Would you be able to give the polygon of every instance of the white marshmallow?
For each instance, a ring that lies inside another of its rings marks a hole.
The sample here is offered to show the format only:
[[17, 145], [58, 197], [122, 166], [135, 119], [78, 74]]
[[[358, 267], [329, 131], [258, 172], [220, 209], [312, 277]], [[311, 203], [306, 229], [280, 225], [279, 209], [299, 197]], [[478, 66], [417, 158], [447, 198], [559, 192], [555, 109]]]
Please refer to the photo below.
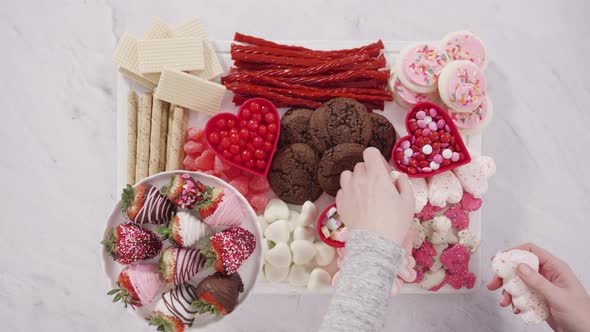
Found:
[[291, 264], [292, 258], [292, 254], [290, 249], [288, 245], [284, 243], [279, 243], [275, 245], [275, 246], [264, 253], [265, 262], [276, 267], [286, 267], [288, 268]]
[[312, 202], [310, 201], [306, 201], [302, 206], [301, 211], [298, 217], [296, 222], [298, 226], [308, 226], [314, 224], [316, 221], [318, 212], [317, 209], [316, 205]]
[[310, 227], [306, 227], [298, 226], [294, 229], [293, 234], [293, 239], [294, 241], [299, 240], [303, 240], [307, 241], [314, 242], [316, 238], [316, 234], [314, 229]]
[[312, 290], [317, 290], [326, 289], [331, 287], [332, 276], [328, 272], [321, 268], [316, 268], [311, 272], [307, 287]]
[[308, 241], [302, 240], [296, 240], [291, 243], [290, 247], [292, 252], [293, 258], [293, 262], [298, 265], [306, 264], [314, 258], [317, 252], [316, 248], [313, 243]]
[[267, 227], [264, 234], [265, 238], [276, 243], [287, 243], [290, 238], [290, 233], [291, 229], [288, 221], [284, 220], [281, 220], [274, 222]]
[[277, 267], [273, 265], [269, 264], [265, 264], [264, 267], [264, 275], [266, 279], [270, 282], [279, 282], [284, 281], [287, 277], [289, 273], [290, 270], [288, 266], [286, 267]]
[[335, 258], [336, 254], [336, 250], [332, 247], [321, 241], [319, 241], [314, 243], [315, 246], [317, 251], [316, 258], [316, 263], [320, 266], [325, 266], [330, 264]]
[[342, 224], [342, 222], [337, 219], [333, 218], [329, 218], [325, 223], [325, 224], [328, 228], [328, 229], [333, 231], [339, 228]]
[[326, 217], [329, 218], [333, 217], [337, 212], [337, 208], [334, 206], [335, 207], [331, 207], [326, 214]]
[[285, 202], [277, 198], [272, 198], [267, 204], [264, 213], [264, 218], [269, 224], [277, 220], [288, 220], [289, 216], [289, 208]]
[[301, 287], [303, 287], [307, 285], [309, 281], [311, 273], [308, 270], [305, 266], [299, 265], [292, 265], [288, 276], [289, 283], [294, 286]]
[[517, 266], [521, 264], [525, 264], [529, 266], [534, 270], [539, 271], [539, 260], [537, 256], [528, 251], [516, 249], [496, 254], [492, 261], [492, 269], [499, 277], [503, 279], [503, 289], [511, 294], [513, 306], [521, 311], [519, 316], [528, 324], [537, 324], [546, 320], [549, 315], [547, 303], [543, 297], [529, 288], [516, 273]]
[[429, 271], [425, 272], [422, 280], [420, 283], [420, 287], [424, 289], [430, 289], [437, 286], [444, 280], [445, 276], [445, 272], [444, 268], [436, 271]]

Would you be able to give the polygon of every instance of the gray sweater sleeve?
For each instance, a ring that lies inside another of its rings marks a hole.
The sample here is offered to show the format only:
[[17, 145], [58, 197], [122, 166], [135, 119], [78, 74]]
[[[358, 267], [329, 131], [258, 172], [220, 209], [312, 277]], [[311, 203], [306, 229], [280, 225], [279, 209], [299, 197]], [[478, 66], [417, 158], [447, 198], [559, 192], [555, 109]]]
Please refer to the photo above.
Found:
[[345, 260], [340, 272], [334, 295], [320, 329], [319, 332], [376, 331], [383, 327], [384, 317], [394, 279], [397, 275], [403, 258], [404, 252], [402, 248], [393, 242], [371, 232], [360, 230], [351, 230], [348, 235], [346, 243]]

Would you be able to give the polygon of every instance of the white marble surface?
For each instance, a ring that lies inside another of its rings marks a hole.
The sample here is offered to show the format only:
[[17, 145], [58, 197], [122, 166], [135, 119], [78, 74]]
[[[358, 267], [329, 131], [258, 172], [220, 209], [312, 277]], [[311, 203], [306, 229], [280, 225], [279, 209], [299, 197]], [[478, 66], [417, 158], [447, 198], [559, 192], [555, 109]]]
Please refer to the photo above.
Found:
[[[586, 245], [590, 226], [587, 220], [590, 180], [581, 176], [588, 168], [590, 90], [588, 86], [590, 46], [587, 42], [589, 4], [584, 1], [416, 1], [396, 4], [392, 1], [188, 1], [60, 1], [27, 1], [4, 1], [0, 7], [0, 38], [4, 46], [0, 58], [6, 66], [0, 78], [2, 114], [0, 167], [3, 183], [0, 225], [0, 320], [5, 331], [151, 331], [144, 324], [114, 305], [106, 297], [107, 286], [100, 266], [99, 243], [104, 221], [115, 200], [115, 72], [110, 60], [117, 38], [126, 30], [139, 35], [156, 15], [168, 21], [179, 21], [198, 14], [214, 39], [230, 39], [235, 31], [262, 35], [271, 39], [373, 39], [404, 40], [437, 39], [446, 32], [466, 27], [478, 33], [487, 44], [493, 60], [486, 72], [497, 116], [484, 137], [484, 151], [497, 159], [498, 171], [485, 202], [483, 255], [490, 258], [497, 250], [526, 241], [538, 242], [569, 262], [586, 286], [590, 286], [590, 252]], [[495, 305], [499, 296], [482, 289], [469, 296], [404, 296], [391, 301], [385, 330], [442, 331], [533, 331], [541, 328], [526, 328], [517, 317]], [[324, 296], [252, 296], [245, 306], [209, 331], [315, 331], [330, 299]]]

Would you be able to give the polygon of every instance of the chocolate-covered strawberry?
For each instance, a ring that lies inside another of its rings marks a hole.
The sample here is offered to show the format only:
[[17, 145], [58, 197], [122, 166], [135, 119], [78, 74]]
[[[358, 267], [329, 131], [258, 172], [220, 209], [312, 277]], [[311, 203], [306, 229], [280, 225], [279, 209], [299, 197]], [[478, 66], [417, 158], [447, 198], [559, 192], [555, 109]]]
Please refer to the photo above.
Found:
[[207, 313], [211, 313], [215, 315], [225, 315], [232, 312], [238, 303], [239, 294], [244, 291], [244, 285], [238, 273], [227, 275], [218, 272], [206, 278], [200, 282], [196, 289], [197, 296], [197, 300], [192, 302], [192, 306], [196, 309], [199, 314]]
[[202, 244], [201, 252], [207, 259], [207, 263], [208, 267], [212, 267], [217, 271], [228, 275], [236, 272], [246, 259], [247, 260], [254, 250], [256, 246], [256, 239], [254, 235], [246, 229], [239, 227], [233, 227], [219, 232], [210, 237], [209, 241]]
[[143, 183], [138, 185], [134, 188], [129, 185], [123, 190], [121, 197], [121, 207], [122, 213], [127, 215], [130, 220], [136, 223], [141, 224], [149, 223], [150, 224], [163, 224], [167, 222], [171, 216], [176, 210], [176, 206], [165, 196], [161, 194], [157, 188], [147, 183]]
[[117, 287], [106, 294], [110, 295], [114, 295], [113, 302], [121, 301], [126, 308], [129, 305], [134, 308], [146, 305], [152, 302], [164, 283], [164, 281], [158, 270], [158, 264], [135, 264], [127, 267], [119, 273], [117, 283]]
[[233, 191], [225, 189], [221, 187], [207, 187], [207, 190], [203, 197], [203, 200], [198, 203], [196, 207], [203, 221], [208, 224], [216, 227], [221, 226], [239, 226], [246, 217], [246, 213], [238, 197]]
[[190, 305], [197, 297], [197, 295], [195, 287], [187, 283], [178, 286], [166, 293], [162, 294], [162, 298], [156, 305], [154, 310], [146, 319], [150, 325], [156, 326], [158, 331], [173, 332], [183, 332], [186, 326], [192, 326], [197, 310]]
[[178, 285], [185, 283], [195, 276], [204, 266], [206, 262], [206, 258], [196, 249], [172, 247], [168, 247], [163, 252], [160, 259], [160, 272], [167, 283]]
[[203, 200], [203, 196], [207, 190], [206, 186], [188, 174], [185, 173], [179, 174], [172, 175], [169, 185], [164, 186], [160, 189], [160, 193], [164, 195], [178, 207], [186, 209], [194, 209], [196, 204]]
[[155, 229], [161, 236], [162, 241], [169, 239], [174, 244], [183, 247], [191, 247], [199, 241], [212, 233], [212, 228], [187, 212], [179, 212], [175, 215], [174, 215], [167, 226], [159, 226]]
[[109, 230], [107, 234], [107, 238], [100, 243], [105, 246], [106, 253], [114, 258], [113, 259], [121, 264], [127, 265], [137, 261], [150, 259], [158, 255], [162, 247], [162, 243], [156, 234], [136, 224], [130, 223], [123, 223]]

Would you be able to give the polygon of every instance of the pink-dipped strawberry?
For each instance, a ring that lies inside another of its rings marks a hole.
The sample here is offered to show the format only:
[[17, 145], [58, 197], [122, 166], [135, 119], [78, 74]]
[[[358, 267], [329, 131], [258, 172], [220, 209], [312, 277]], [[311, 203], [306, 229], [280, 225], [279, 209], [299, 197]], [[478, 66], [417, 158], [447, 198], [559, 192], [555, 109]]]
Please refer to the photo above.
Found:
[[162, 298], [156, 305], [154, 310], [146, 319], [150, 325], [156, 326], [158, 331], [173, 332], [181, 332], [185, 330], [185, 327], [189, 327], [193, 324], [197, 310], [191, 307], [192, 301], [196, 299], [197, 295], [195, 287], [187, 283], [185, 283], [174, 288], [168, 292], [162, 294]]
[[154, 224], [163, 224], [167, 222], [172, 214], [176, 211], [176, 208], [168, 198], [160, 193], [158, 189], [147, 183], [143, 183], [138, 185], [134, 188], [129, 185], [123, 190], [121, 197], [121, 207], [122, 213], [127, 215], [130, 220], [136, 223], [141, 224], [147, 223]]
[[177, 206], [184, 209], [194, 209], [195, 205], [202, 201], [204, 193], [206, 193], [206, 186], [188, 174], [184, 173], [182, 174], [176, 174], [172, 176], [168, 185], [164, 186], [160, 189], [160, 193], [165, 196]]
[[107, 234], [107, 238], [101, 242], [108, 254], [121, 264], [127, 265], [137, 261], [150, 259], [158, 255], [162, 247], [162, 243], [156, 234], [136, 224], [130, 223], [123, 223], [109, 230]]
[[239, 294], [244, 291], [244, 285], [238, 273], [227, 275], [217, 272], [209, 276], [199, 283], [196, 289], [197, 299], [192, 302], [192, 307], [196, 309], [199, 314], [207, 313], [211, 313], [215, 315], [225, 315], [232, 312], [237, 305]]
[[246, 213], [238, 197], [233, 191], [220, 187], [207, 187], [207, 191], [202, 201], [197, 204], [197, 209], [203, 221], [208, 224], [214, 226], [239, 226], [246, 217]]
[[170, 284], [180, 285], [192, 279], [204, 266], [206, 262], [206, 258], [196, 249], [172, 247], [168, 247], [163, 252], [160, 258], [160, 271], [165, 281]]
[[164, 281], [159, 273], [157, 264], [135, 264], [127, 267], [119, 273], [117, 287], [106, 294], [110, 295], [114, 295], [113, 302], [121, 301], [126, 308], [129, 304], [133, 308], [142, 306], [151, 303], [163, 285]]
[[465, 210], [464, 210], [460, 204], [456, 204], [453, 206], [444, 213], [445, 216], [451, 220], [452, 226], [456, 228], [460, 231], [468, 228], [470, 221], [469, 216]]
[[247, 260], [254, 250], [256, 246], [256, 239], [254, 235], [246, 229], [239, 227], [233, 227], [217, 233], [210, 237], [209, 242], [203, 243], [201, 251], [207, 259], [208, 266], [212, 266], [217, 271], [228, 275], [236, 272], [245, 260]]
[[200, 240], [212, 234], [212, 230], [209, 226], [198, 219], [188, 212], [181, 211], [175, 214], [167, 226], [157, 226], [156, 231], [162, 236], [161, 240], [164, 241], [168, 239], [174, 244], [181, 247], [190, 247], [197, 243]]

